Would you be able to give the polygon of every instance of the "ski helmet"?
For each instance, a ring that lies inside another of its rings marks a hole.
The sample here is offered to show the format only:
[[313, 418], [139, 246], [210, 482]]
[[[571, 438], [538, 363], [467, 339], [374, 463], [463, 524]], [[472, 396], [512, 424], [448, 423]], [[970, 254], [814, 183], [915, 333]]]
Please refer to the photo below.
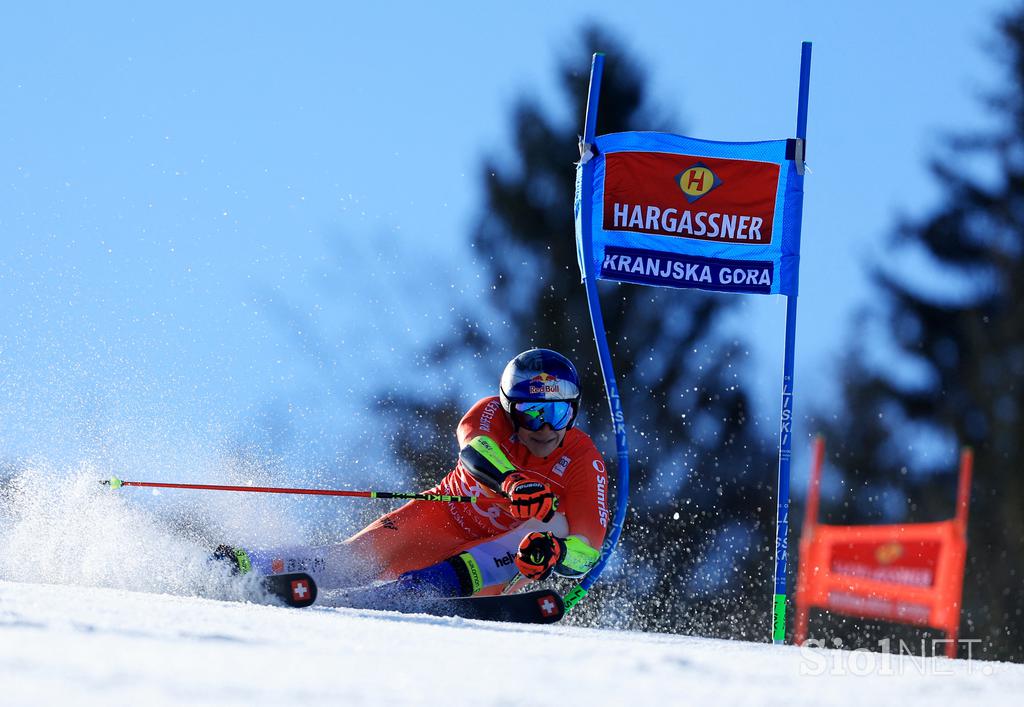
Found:
[[[556, 429], [571, 428], [578, 414], [581, 397], [579, 376], [574, 365], [565, 356], [548, 349], [536, 348], [520, 353], [507, 364], [501, 377], [499, 390], [502, 407], [511, 416], [515, 428], [524, 425], [532, 429], [538, 429], [546, 423]], [[516, 405], [527, 403], [548, 403], [552, 402], [569, 402], [569, 410], [565, 412], [565, 406], [534, 406], [525, 419]]]

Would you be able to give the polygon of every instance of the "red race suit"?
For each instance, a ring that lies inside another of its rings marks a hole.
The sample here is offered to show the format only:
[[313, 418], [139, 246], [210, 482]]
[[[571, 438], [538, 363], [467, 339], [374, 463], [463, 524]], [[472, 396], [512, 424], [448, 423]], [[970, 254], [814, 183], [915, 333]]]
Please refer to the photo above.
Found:
[[[481, 434], [495, 441], [512, 464], [529, 479], [547, 483], [558, 498], [558, 513], [563, 515], [570, 535], [578, 536], [594, 548], [601, 548], [609, 518], [608, 503], [608, 474], [602, 457], [587, 434], [575, 428], [568, 430], [561, 445], [547, 457], [535, 457], [516, 437], [511, 421], [496, 395], [477, 401], [458, 424], [457, 435], [460, 449]], [[382, 579], [394, 578], [405, 572], [430, 566], [480, 543], [515, 530], [523, 523], [498, 505], [413, 501], [379, 519], [347, 541], [350, 549], [375, 564]], [[427, 492], [451, 495], [472, 495], [498, 499], [503, 496], [475, 479], [460, 461], [442, 481]]]

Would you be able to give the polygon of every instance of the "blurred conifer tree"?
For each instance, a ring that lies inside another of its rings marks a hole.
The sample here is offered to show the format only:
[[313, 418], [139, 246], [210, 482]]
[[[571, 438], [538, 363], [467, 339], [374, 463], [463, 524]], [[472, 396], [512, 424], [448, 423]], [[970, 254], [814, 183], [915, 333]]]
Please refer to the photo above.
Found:
[[[843, 365], [845, 404], [826, 417], [831, 464], [842, 471], [848, 483], [841, 504], [832, 504], [825, 519], [836, 521], [928, 521], [953, 517], [956, 488], [956, 451], [960, 445], [971, 445], [976, 453], [961, 637], [982, 639], [986, 657], [1024, 660], [1024, 370], [1024, 9], [1002, 18], [998, 28], [999, 54], [1007, 70], [1007, 84], [986, 102], [999, 122], [993, 130], [951, 138], [930, 166], [944, 194], [938, 206], [926, 216], [898, 224], [889, 251], [873, 271], [885, 306], [880, 328], [887, 334], [885, 347], [864, 344], [863, 331], [875, 321], [869, 313], [858, 326], [857, 341]], [[922, 448], [945, 448], [945, 473], [922, 474]]]

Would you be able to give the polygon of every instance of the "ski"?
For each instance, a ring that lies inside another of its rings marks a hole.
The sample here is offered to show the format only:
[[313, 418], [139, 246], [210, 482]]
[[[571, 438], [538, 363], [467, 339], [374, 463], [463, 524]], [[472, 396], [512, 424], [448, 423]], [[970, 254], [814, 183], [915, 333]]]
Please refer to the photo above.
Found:
[[292, 607], [299, 608], [307, 607], [314, 603], [318, 593], [315, 581], [307, 573], [290, 573], [286, 574], [273, 575], [262, 578], [261, 585], [266, 592]]
[[352, 608], [427, 614], [435, 616], [447, 616], [490, 621], [542, 624], [555, 623], [564, 616], [565, 610], [563, 599], [556, 591], [544, 589], [515, 594], [479, 597], [429, 598], [389, 592], [387, 584], [379, 587], [367, 587], [331, 597], [331, 604]]
[[552, 590], [535, 590], [525, 593], [483, 597], [468, 597], [436, 600], [428, 604], [424, 613], [439, 616], [456, 616], [484, 620], [523, 623], [548, 624], [557, 622], [564, 616], [565, 610], [563, 599], [558, 593]]
[[[503, 622], [544, 624], [557, 622], [564, 616], [565, 606], [561, 595], [552, 590], [542, 589], [516, 594], [479, 597], [427, 598], [391, 591], [387, 585], [356, 589], [331, 598], [330, 605], [354, 608], [393, 611]], [[260, 584], [266, 592], [291, 607], [302, 608], [312, 605], [318, 597], [317, 585], [311, 576], [305, 573], [289, 573], [263, 577]]]

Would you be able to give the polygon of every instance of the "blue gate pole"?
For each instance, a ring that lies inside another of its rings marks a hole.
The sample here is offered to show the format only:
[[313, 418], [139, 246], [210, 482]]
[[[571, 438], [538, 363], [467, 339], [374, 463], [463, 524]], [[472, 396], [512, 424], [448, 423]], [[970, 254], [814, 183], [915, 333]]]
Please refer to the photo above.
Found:
[[582, 180], [579, 203], [582, 250], [582, 266], [589, 310], [614, 429], [618, 459], [618, 470], [616, 488], [616, 509], [599, 560], [578, 585], [568, 592], [564, 598], [566, 608], [570, 609], [582, 599], [603, 571], [615, 548], [625, 521], [629, 495], [629, 466], [626, 427], [611, 360], [596, 281], [596, 275], [592, 270], [592, 251], [591, 228], [592, 206], [590, 186], [593, 178], [593, 166], [590, 162], [595, 138], [598, 105], [604, 58], [603, 53], [596, 53], [593, 58], [584, 131], [581, 143], [581, 160]]
[[[794, 359], [797, 295], [786, 295], [787, 302], [784, 367], [780, 432], [778, 480], [776, 556], [772, 639], [775, 644], [784, 644], [786, 628], [787, 563], [788, 555], [788, 524], [792, 432], [793, 423]], [[802, 42], [797, 124], [797, 138], [804, 144], [804, 149], [796, 151], [796, 159], [801, 160], [806, 152], [806, 131], [811, 51], [811, 42]], [[802, 164], [798, 171], [803, 172]]]

